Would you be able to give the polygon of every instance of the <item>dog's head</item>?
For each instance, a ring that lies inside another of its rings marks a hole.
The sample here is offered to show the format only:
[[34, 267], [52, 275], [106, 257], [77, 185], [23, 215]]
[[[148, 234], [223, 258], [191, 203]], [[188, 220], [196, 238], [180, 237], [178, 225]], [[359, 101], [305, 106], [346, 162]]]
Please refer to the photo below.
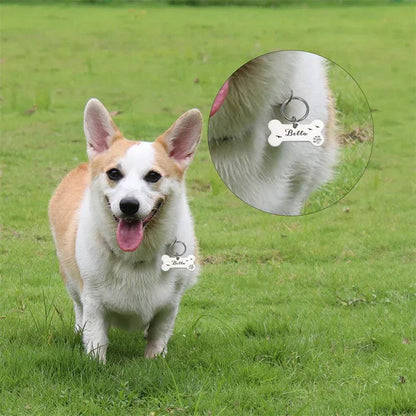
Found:
[[86, 105], [84, 117], [84, 127], [87, 143], [87, 151], [90, 162], [93, 189], [98, 193], [98, 198], [113, 219], [117, 227], [116, 236], [119, 247], [124, 251], [135, 251], [143, 240], [146, 226], [160, 213], [167, 198], [180, 187], [185, 171], [192, 160], [201, 135], [202, 125], [202, 116], [198, 109], [190, 110], [184, 114], [163, 134], [153, 142], [136, 142], [125, 139], [112, 120], [110, 115], [101, 102], [96, 99], [90, 99]]

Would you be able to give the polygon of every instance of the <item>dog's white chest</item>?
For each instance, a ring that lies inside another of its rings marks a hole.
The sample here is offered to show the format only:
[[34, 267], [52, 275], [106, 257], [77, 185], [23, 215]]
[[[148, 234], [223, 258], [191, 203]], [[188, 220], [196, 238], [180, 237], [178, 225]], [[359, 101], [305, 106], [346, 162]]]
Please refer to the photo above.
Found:
[[118, 263], [113, 263], [107, 269], [104, 280], [99, 290], [102, 303], [106, 310], [119, 314], [136, 315], [145, 323], [150, 320], [157, 310], [165, 304], [173, 294], [173, 287], [167, 274], [162, 275], [162, 271], [154, 264], [145, 263], [134, 265]]

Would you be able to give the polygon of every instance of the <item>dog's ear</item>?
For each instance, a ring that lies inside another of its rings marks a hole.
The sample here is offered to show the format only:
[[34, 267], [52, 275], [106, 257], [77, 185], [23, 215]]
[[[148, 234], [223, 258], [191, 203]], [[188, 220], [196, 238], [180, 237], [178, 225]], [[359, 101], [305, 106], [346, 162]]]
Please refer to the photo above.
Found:
[[174, 124], [161, 136], [157, 139], [165, 148], [170, 157], [184, 170], [188, 167], [192, 160], [201, 136], [202, 126], [202, 113], [197, 109], [191, 109], [178, 118]]
[[94, 159], [100, 153], [108, 149], [114, 140], [121, 137], [121, 133], [115, 125], [109, 113], [102, 103], [98, 99], [92, 98], [87, 102], [84, 113], [84, 131], [87, 143], [87, 153], [90, 160]]

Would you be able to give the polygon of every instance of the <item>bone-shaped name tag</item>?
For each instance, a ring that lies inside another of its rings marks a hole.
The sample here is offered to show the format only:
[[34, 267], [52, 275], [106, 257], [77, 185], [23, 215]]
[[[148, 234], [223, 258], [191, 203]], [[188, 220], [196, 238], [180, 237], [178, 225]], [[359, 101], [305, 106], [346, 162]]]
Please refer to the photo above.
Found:
[[195, 261], [195, 257], [194, 255], [190, 255], [187, 257], [182, 257], [178, 256], [174, 257], [171, 257], [167, 255], [162, 255], [161, 259], [162, 261], [161, 269], [164, 271], [167, 271], [174, 268], [181, 269], [187, 269], [191, 271], [195, 270], [196, 267], [194, 263]]
[[324, 128], [324, 123], [320, 120], [315, 120], [308, 124], [299, 124], [295, 123], [289, 124], [283, 124], [278, 120], [272, 120], [268, 123], [268, 127], [271, 132], [268, 138], [268, 142], [271, 146], [275, 147], [279, 146], [282, 142], [309, 142], [316, 146], [320, 146], [324, 143], [325, 139], [322, 133], [322, 129]]

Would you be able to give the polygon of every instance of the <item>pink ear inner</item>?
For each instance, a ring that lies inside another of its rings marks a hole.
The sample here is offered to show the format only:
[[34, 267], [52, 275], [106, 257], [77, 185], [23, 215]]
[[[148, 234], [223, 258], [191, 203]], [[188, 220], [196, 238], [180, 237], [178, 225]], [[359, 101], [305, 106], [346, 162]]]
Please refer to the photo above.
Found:
[[168, 156], [178, 160], [182, 160], [190, 157], [193, 153], [194, 148], [196, 143], [194, 138], [198, 133], [194, 126], [183, 126], [177, 136], [172, 139], [171, 144], [172, 148]]
[[90, 158], [93, 158], [100, 153], [106, 151], [110, 146], [111, 140], [118, 131], [117, 127], [113, 124], [111, 117], [106, 109], [100, 101], [94, 98], [89, 100], [85, 108], [84, 121], [84, 129], [87, 141], [87, 151]]
[[201, 121], [200, 112], [196, 113], [187, 113], [178, 120], [174, 127], [169, 140], [169, 156], [174, 159], [180, 164], [187, 165], [193, 155], [200, 138], [202, 124]]
[[107, 150], [109, 146], [108, 139], [111, 133], [105, 128], [103, 124], [103, 119], [102, 121], [99, 116], [93, 118], [88, 127], [90, 134], [90, 140], [89, 144], [97, 153], [101, 153], [103, 151]]

